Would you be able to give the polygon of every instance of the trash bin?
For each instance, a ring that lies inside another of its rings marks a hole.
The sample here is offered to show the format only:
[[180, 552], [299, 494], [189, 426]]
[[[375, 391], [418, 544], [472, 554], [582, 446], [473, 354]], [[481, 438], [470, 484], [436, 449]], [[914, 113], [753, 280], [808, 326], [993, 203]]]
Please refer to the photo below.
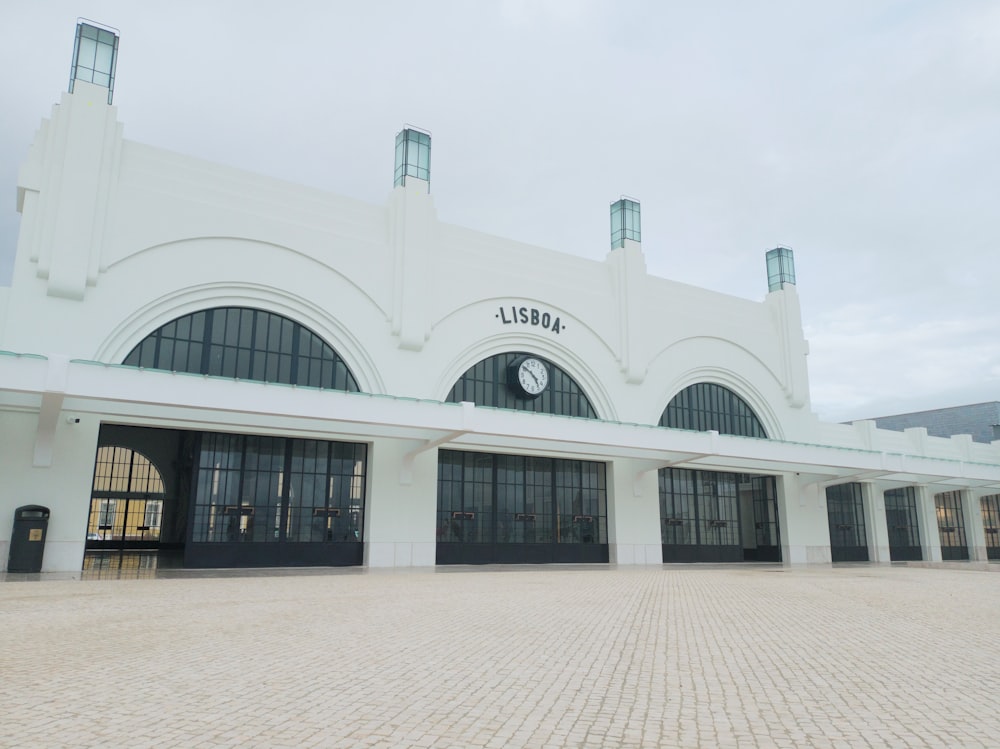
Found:
[[41, 572], [45, 540], [50, 512], [48, 508], [36, 505], [27, 505], [15, 509], [14, 523], [11, 538], [7, 572]]

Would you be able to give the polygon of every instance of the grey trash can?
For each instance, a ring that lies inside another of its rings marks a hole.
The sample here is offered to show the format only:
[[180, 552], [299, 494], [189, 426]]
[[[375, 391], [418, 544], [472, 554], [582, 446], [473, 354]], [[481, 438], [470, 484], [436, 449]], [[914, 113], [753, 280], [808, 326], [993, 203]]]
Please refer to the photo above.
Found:
[[11, 538], [7, 572], [40, 572], [50, 512], [48, 508], [36, 505], [26, 505], [16, 509]]

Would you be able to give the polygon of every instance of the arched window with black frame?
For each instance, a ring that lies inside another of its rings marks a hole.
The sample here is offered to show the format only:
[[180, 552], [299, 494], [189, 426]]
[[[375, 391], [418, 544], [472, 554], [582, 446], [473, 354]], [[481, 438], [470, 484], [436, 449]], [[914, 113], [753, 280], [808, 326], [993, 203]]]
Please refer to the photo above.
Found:
[[[686, 468], [664, 468], [659, 470], [659, 494], [663, 558], [665, 562], [781, 561], [777, 504], [776, 477], [694, 470]], [[712, 430], [727, 435], [766, 439], [767, 433], [753, 409], [738, 395], [722, 385], [704, 382], [694, 384], [679, 392], [664, 409], [659, 421], [659, 427], [704, 431]], [[743, 526], [752, 522], [753, 532], [743, 533]]]
[[447, 397], [448, 402], [472, 402], [479, 406], [502, 408], [557, 415], [596, 419], [597, 415], [585, 393], [572, 376], [560, 367], [538, 355], [522, 352], [505, 352], [482, 360], [466, 371], [453, 386]]
[[356, 379], [338, 353], [316, 334], [293, 320], [272, 312], [244, 307], [217, 307], [182, 316], [158, 328], [138, 344], [124, 360], [123, 365], [266, 382], [271, 382], [354, 392], [359, 390]]
[[761, 438], [767, 439], [767, 433], [753, 409], [738, 395], [726, 387], [713, 383], [704, 382], [694, 384], [679, 392], [670, 402], [662, 414], [659, 423], [661, 427], [703, 431], [714, 430], [721, 434]]

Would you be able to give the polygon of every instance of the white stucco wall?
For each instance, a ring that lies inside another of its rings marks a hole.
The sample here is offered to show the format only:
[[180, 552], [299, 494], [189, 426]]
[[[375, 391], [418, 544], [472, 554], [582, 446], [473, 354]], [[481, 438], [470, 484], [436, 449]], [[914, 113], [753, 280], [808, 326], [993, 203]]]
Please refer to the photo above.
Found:
[[[11, 293], [11, 315], [19, 321], [0, 330], [0, 348], [118, 363], [150, 331], [174, 318], [209, 305], [246, 304], [278, 312], [302, 322], [328, 341], [346, 360], [365, 390], [411, 397], [443, 398], [456, 376], [490, 352], [518, 347], [537, 351], [571, 372], [591, 392], [601, 418], [653, 424], [676, 391], [697, 380], [720, 380], [766, 413], [774, 434], [795, 431], [796, 415], [807, 402], [791, 403], [788, 393], [805, 382], [805, 350], [795, 304], [755, 303], [646, 275], [640, 247], [631, 243], [599, 263], [438, 223], [426, 184], [416, 180], [391, 192], [385, 206], [376, 206], [202, 162], [123, 140], [113, 107], [100, 104], [100, 89], [84, 84], [62, 101], [32, 147], [21, 181], [24, 210], [21, 240]], [[532, 307], [561, 320], [559, 334], [536, 325], [502, 324], [498, 311]], [[92, 259], [53, 284], [61, 264], [83, 253]], [[99, 224], [100, 244], [88, 244], [70, 230]], [[74, 158], [75, 148], [103, 154], [101, 160]], [[80, 199], [99, 187], [107, 192], [100, 201]], [[49, 230], [52, 220], [65, 227], [62, 235]], [[795, 331], [790, 345], [780, 331]], [[785, 359], [789, 349], [796, 350], [790, 367]], [[795, 296], [793, 289], [771, 296]]]

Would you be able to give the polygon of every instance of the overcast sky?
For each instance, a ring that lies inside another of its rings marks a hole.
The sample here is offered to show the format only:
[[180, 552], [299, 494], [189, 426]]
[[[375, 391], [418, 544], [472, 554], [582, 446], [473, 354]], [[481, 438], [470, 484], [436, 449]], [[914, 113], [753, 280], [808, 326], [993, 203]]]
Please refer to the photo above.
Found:
[[758, 301], [767, 293], [764, 251], [780, 243], [793, 248], [810, 359], [812, 407], [823, 419], [841, 420], [1000, 399], [1000, 2], [989, 0], [710, 1], [520, 0], [264, 2], [49, 0], [0, 4], [0, 70], [0, 284], [8, 284], [20, 218], [15, 209], [16, 174], [39, 125], [67, 86], [76, 17], [85, 16], [121, 30], [115, 101], [126, 138], [376, 203], [385, 202], [392, 185], [393, 136], [405, 122], [433, 132], [432, 191], [441, 220], [601, 261], [609, 250], [608, 204], [623, 193], [642, 201], [643, 250], [650, 273]]

